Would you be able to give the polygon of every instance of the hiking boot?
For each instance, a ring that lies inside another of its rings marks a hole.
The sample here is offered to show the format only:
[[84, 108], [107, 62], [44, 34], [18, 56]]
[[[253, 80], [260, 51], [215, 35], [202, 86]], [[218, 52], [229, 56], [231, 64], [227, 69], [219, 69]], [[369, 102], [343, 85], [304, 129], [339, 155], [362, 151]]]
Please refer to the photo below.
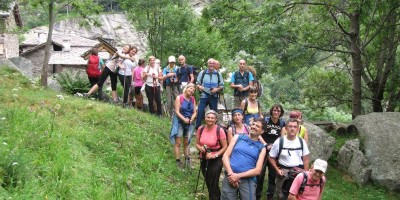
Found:
[[85, 98], [88, 98], [89, 97], [88, 93], [84, 93], [81, 95]]
[[178, 169], [183, 170], [184, 168], [184, 166], [182, 162], [180, 161], [176, 161], [176, 162]]
[[189, 169], [193, 169], [192, 162], [191, 163], [191, 158], [189, 157], [188, 156], [185, 160], [185, 167]]
[[74, 94], [74, 96], [79, 97], [83, 97], [83, 94], [78, 92], [79, 93]]

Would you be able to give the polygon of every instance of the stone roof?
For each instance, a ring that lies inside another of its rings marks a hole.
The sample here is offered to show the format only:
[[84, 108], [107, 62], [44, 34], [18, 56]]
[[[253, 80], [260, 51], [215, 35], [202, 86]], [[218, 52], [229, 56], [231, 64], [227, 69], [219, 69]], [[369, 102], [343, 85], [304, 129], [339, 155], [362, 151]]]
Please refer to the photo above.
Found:
[[81, 57], [81, 54], [86, 51], [87, 51], [87, 48], [70, 48], [72, 49], [68, 52], [62, 51], [57, 52], [59, 51], [52, 52], [49, 62], [49, 64], [53, 64], [70, 65], [86, 65], [87, 63], [87, 61]]
[[[99, 43], [98, 41], [89, 39], [72, 34], [67, 35], [63, 33], [57, 32], [53, 32], [52, 38], [53, 42], [60, 44], [64, 44], [64, 40], [68, 40], [69, 38], [70, 46], [73, 47], [92, 47]], [[34, 46], [42, 44], [46, 42], [39, 42], [37, 34], [36, 37], [25, 38], [27, 39], [20, 45], [27, 46]], [[43, 33], [46, 34], [46, 39], [47, 37], [47, 31]]]

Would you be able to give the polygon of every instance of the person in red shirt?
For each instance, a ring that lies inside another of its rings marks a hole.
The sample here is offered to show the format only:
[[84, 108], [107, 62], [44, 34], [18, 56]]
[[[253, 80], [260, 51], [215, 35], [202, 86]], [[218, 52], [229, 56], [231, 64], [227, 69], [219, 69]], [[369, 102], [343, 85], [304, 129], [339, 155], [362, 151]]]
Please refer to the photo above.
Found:
[[[324, 160], [316, 159], [313, 165], [309, 171], [301, 173], [298, 174], [294, 180], [289, 191], [290, 193], [288, 197], [289, 200], [321, 200], [323, 192], [325, 187], [326, 179], [324, 175], [326, 171], [327, 167], [327, 162]], [[307, 175], [307, 180], [303, 191], [300, 191], [304, 178], [304, 173]]]

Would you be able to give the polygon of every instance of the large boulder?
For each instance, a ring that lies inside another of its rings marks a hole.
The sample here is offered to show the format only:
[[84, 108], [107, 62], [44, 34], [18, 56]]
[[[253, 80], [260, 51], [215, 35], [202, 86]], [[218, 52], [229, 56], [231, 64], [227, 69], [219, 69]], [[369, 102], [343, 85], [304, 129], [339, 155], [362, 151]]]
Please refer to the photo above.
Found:
[[39, 77], [33, 77], [33, 73], [32, 73], [35, 67], [32, 62], [28, 59], [23, 57], [13, 57], [15, 58], [10, 58], [10, 60], [15, 66], [23, 75], [29, 79], [37, 78]]
[[394, 113], [372, 113], [359, 116], [354, 119], [352, 124], [356, 127], [361, 140], [361, 150], [365, 153], [365, 157], [368, 159], [372, 171], [371, 176], [372, 181], [393, 191], [400, 191], [400, 122], [399, 124], [400, 116], [399, 112]]
[[345, 143], [345, 145], [343, 145], [339, 151], [338, 156], [338, 164], [339, 168], [347, 172], [358, 184], [363, 185], [367, 183], [370, 177], [372, 171], [370, 167], [367, 159], [364, 155], [360, 150], [360, 143], [358, 139], [353, 139], [355, 140], [350, 140]]
[[304, 125], [307, 129], [309, 134], [309, 142], [308, 146], [310, 151], [311, 158], [309, 159], [312, 161], [318, 158], [325, 160], [328, 160], [332, 155], [333, 149], [336, 141], [335, 138], [326, 133], [324, 130], [317, 126], [313, 124], [306, 122], [305, 121]]

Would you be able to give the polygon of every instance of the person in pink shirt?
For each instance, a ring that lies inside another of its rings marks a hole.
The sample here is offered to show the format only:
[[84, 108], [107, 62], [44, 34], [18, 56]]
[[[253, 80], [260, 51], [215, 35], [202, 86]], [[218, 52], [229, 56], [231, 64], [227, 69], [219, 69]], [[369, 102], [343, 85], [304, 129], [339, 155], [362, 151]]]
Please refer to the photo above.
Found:
[[[141, 89], [144, 83], [143, 79], [142, 78], [142, 71], [144, 70], [145, 64], [145, 60], [143, 59], [139, 59], [138, 63], [138, 67], [134, 68], [133, 70], [132, 83], [134, 87], [135, 105], [136, 108], [138, 109], [142, 109], [143, 107], [143, 97], [141, 93]], [[131, 93], [133, 93], [132, 90]]]
[[209, 200], [219, 200], [221, 195], [219, 184], [219, 176], [220, 176], [223, 164], [222, 161], [222, 156], [225, 151], [227, 147], [226, 135], [223, 129], [217, 123], [217, 119], [218, 115], [216, 111], [212, 110], [208, 110], [205, 115], [205, 119], [206, 125], [202, 126], [197, 129], [196, 146], [200, 153], [200, 167], [208, 189], [209, 196]]
[[[298, 174], [294, 180], [289, 191], [290, 193], [288, 197], [289, 200], [321, 200], [323, 192], [325, 187], [326, 179], [324, 175], [326, 171], [327, 167], [327, 162], [324, 160], [316, 159], [313, 165], [309, 171]], [[303, 184], [304, 177], [305, 173], [307, 176], [307, 181]]]

